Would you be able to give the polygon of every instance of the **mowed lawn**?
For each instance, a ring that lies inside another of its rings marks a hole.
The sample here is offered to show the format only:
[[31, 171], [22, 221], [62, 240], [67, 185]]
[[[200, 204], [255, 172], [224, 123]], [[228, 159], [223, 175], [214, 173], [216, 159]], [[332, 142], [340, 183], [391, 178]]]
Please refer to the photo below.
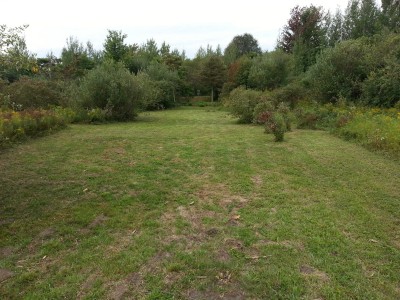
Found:
[[173, 110], [143, 113], [136, 122], [101, 125], [76, 125], [52, 135], [32, 140], [0, 153], [0, 299], [400, 299], [400, 163], [320, 131], [296, 130], [286, 135], [286, 142], [273, 143], [273, 136], [264, 134], [262, 127], [239, 124], [224, 111], [186, 108]]

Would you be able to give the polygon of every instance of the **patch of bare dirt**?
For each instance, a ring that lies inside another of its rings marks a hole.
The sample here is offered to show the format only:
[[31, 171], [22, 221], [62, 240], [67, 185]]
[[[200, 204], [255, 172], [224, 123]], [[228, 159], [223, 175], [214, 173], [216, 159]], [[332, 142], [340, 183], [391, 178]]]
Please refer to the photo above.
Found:
[[180, 280], [185, 275], [181, 272], [170, 272], [165, 275], [164, 282], [167, 286], [171, 286]]
[[[112, 284], [109, 288], [110, 290], [107, 299], [114, 299], [116, 300], [124, 298], [127, 293], [131, 291], [138, 295], [142, 295], [146, 292], [143, 279], [146, 274], [154, 274], [162, 272], [164, 273], [167, 271], [163, 269], [163, 263], [171, 257], [170, 253], [161, 251], [157, 253], [146, 262], [143, 263], [139, 270], [128, 275], [125, 279]], [[164, 276], [167, 277], [167, 274]]]
[[102, 214], [100, 215], [98, 215], [88, 226], [89, 229], [92, 229], [102, 224], [108, 220], [108, 217], [107, 217]]
[[127, 154], [126, 153], [126, 150], [124, 148], [120, 147], [113, 147], [115, 148], [111, 148], [105, 149], [105, 150], [103, 154], [105, 156], [123, 155]]
[[290, 240], [286, 240], [277, 242], [277, 241], [266, 240], [262, 240], [258, 242], [257, 245], [275, 245], [280, 246], [286, 248], [291, 248], [303, 251], [305, 248], [302, 242], [298, 241]]
[[91, 273], [83, 283], [77, 295], [77, 299], [84, 299], [88, 292], [91, 290], [95, 283], [98, 277], [98, 274], [94, 273]]
[[114, 284], [114, 286], [110, 293], [108, 295], [107, 299], [118, 300], [123, 298], [125, 294], [129, 291], [129, 286], [127, 281], [125, 280], [124, 280]]
[[[207, 239], [219, 235], [220, 229], [215, 227], [209, 228], [202, 222], [206, 218], [214, 219], [220, 217], [219, 214], [213, 211], [199, 209], [194, 204], [189, 206], [178, 206], [175, 211], [169, 211], [164, 213], [161, 218], [161, 221], [164, 227], [169, 229], [168, 230], [167, 234], [163, 236], [163, 244], [177, 243], [181, 244], [189, 251]], [[174, 224], [177, 218], [181, 218], [189, 224], [191, 225], [186, 232], [178, 232]]]
[[394, 240], [393, 243], [399, 250], [400, 248], [400, 241], [398, 241]]
[[220, 294], [216, 292], [212, 291], [203, 291], [193, 290], [189, 290], [187, 293], [185, 298], [186, 298], [189, 300], [212, 300], [221, 299]]
[[107, 252], [110, 256], [118, 253], [122, 251], [128, 247], [132, 242], [134, 238], [140, 235], [140, 231], [133, 229], [135, 230], [128, 230], [121, 232], [119, 232], [113, 235], [115, 242], [110, 245]]
[[202, 291], [192, 289], [187, 292], [186, 291], [185, 299], [192, 300], [218, 300], [222, 299], [229, 300], [242, 300], [247, 299], [244, 292], [241, 291], [236, 289], [232, 285], [232, 287], [229, 291], [225, 292], [218, 293], [218, 292], [210, 290]]
[[224, 247], [223, 247], [224, 249], [235, 250], [243, 250], [244, 248], [244, 246], [242, 242], [237, 239], [231, 238], [226, 238], [223, 243]]
[[51, 239], [49, 238], [53, 237], [56, 232], [53, 228], [47, 228], [43, 230], [32, 240], [32, 242], [28, 245], [28, 249], [30, 253], [32, 253], [36, 251], [37, 247], [41, 244], [46, 240]]
[[230, 255], [227, 250], [223, 249], [219, 249], [215, 256], [218, 261], [223, 262], [227, 262], [231, 259]]
[[205, 185], [198, 191], [194, 194], [200, 199], [200, 202], [205, 203], [216, 203], [221, 206], [225, 208], [230, 205], [235, 204], [240, 207], [244, 206], [249, 200], [239, 195], [231, 194], [227, 186], [222, 184], [218, 184], [216, 185]]
[[258, 176], [253, 176], [251, 179], [254, 185], [258, 187], [262, 185], [263, 184], [263, 180], [261, 176], [257, 175]]
[[300, 268], [300, 273], [305, 276], [311, 276], [319, 279], [323, 281], [329, 281], [329, 276], [324, 272], [318, 270], [310, 266], [306, 265], [302, 265]]
[[7, 258], [13, 255], [13, 254], [15, 250], [13, 247], [11, 247], [7, 246], [7, 247], [0, 248], [0, 258]]
[[6, 269], [0, 269], [0, 283], [14, 276], [14, 272], [11, 271]]
[[52, 228], [47, 228], [45, 229], [39, 233], [38, 238], [42, 239], [46, 239], [51, 237], [55, 234], [55, 230]]

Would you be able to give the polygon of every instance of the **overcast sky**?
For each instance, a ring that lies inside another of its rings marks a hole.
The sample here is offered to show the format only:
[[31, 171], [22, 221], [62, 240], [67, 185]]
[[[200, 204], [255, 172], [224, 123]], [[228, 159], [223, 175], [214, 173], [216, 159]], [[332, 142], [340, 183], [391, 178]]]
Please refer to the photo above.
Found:
[[213, 0], [191, 1], [174, 0], [164, 1], [130, 1], [114, 0], [110, 1], [74, 0], [61, 1], [37, 0], [10, 0], [2, 1], [0, 13], [0, 23], [11, 27], [26, 24], [30, 25], [25, 34], [28, 49], [40, 57], [44, 56], [51, 51], [58, 57], [68, 37], [73, 35], [81, 42], [91, 41], [96, 49], [101, 49], [107, 33], [107, 29], [119, 30], [128, 35], [126, 42], [130, 44], [134, 43], [141, 44], [152, 37], [159, 45], [164, 41], [181, 51], [185, 50], [188, 57], [193, 57], [199, 47], [209, 44], [215, 48], [219, 43], [223, 50], [234, 36], [245, 33], [250, 33], [256, 38], [263, 50], [273, 50], [280, 30], [285, 24], [289, 17], [290, 9], [297, 5], [304, 6], [312, 4], [334, 11], [339, 7], [344, 10], [349, 0], [298, 0], [294, 1], [284, 0], [271, 1], [263, 0], [221, 1]]

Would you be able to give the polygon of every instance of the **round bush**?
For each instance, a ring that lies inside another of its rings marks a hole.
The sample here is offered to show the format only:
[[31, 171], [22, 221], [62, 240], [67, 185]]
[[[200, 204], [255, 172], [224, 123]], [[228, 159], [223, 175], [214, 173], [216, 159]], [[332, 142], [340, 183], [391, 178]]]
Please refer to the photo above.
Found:
[[78, 91], [79, 105], [83, 108], [88, 110], [97, 109], [103, 110], [109, 120], [124, 121], [133, 119], [137, 114], [139, 110], [140, 89], [134, 78], [122, 63], [117, 63], [113, 61], [107, 61], [92, 70], [84, 77], [82, 82]]

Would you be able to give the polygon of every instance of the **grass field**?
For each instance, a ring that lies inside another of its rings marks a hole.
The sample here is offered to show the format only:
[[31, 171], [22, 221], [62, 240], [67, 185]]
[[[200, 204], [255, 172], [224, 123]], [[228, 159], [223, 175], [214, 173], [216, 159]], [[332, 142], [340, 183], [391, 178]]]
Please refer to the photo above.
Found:
[[287, 134], [285, 143], [277, 143], [259, 127], [237, 124], [226, 112], [194, 108], [144, 113], [136, 122], [101, 125], [76, 125], [55, 134], [29, 141], [0, 153], [0, 299], [287, 299], [400, 299], [400, 163], [320, 131], [297, 130]]

